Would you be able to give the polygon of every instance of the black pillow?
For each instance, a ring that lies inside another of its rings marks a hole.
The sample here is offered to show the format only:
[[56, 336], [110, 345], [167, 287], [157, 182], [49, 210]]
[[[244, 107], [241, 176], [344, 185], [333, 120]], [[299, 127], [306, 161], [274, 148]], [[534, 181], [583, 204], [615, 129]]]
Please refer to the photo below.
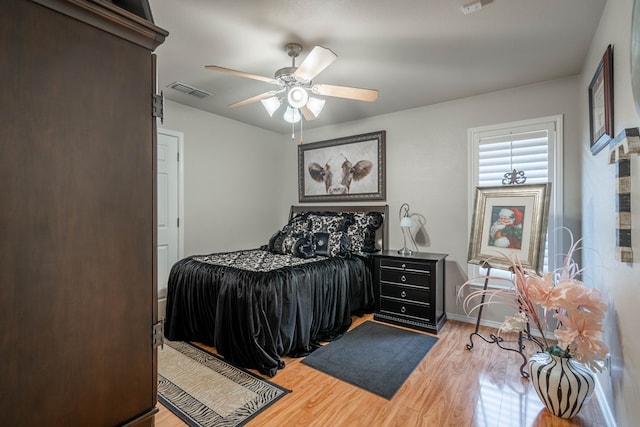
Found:
[[315, 254], [330, 257], [349, 257], [351, 254], [351, 242], [347, 232], [341, 232], [325, 233], [314, 233], [315, 241]]
[[290, 232], [282, 230], [275, 233], [270, 239], [267, 247], [270, 252], [286, 255], [291, 255], [300, 258], [311, 258], [316, 256], [314, 244], [314, 235], [308, 232]]
[[314, 233], [315, 241], [316, 245], [315, 246], [316, 254], [318, 255], [327, 256], [328, 251], [329, 237], [329, 233]]

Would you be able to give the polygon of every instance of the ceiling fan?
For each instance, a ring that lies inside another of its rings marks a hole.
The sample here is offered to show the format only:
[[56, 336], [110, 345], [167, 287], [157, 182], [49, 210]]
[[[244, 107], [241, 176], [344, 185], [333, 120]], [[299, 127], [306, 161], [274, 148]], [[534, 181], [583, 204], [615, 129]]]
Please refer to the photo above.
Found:
[[228, 106], [232, 108], [243, 106], [260, 100], [270, 116], [280, 107], [282, 100], [286, 97], [288, 104], [284, 117], [287, 122], [294, 123], [300, 120], [300, 111], [306, 120], [316, 120], [324, 105], [324, 99], [312, 97], [310, 94], [372, 102], [378, 98], [378, 90], [313, 83], [313, 79], [334, 61], [337, 59], [337, 55], [329, 49], [316, 45], [297, 68], [294, 62], [302, 50], [302, 46], [297, 43], [289, 43], [285, 45], [285, 50], [292, 59], [292, 65], [276, 71], [273, 78], [262, 76], [213, 65], [206, 65], [206, 69], [266, 82], [278, 86], [278, 88], [237, 102]]

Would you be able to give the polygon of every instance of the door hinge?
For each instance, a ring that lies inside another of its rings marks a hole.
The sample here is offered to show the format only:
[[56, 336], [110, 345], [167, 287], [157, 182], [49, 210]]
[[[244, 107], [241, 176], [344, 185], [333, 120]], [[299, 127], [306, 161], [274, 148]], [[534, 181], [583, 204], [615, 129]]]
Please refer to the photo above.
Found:
[[162, 319], [152, 326], [152, 344], [153, 348], [159, 348], [157, 347], [163, 348], [164, 340], [164, 319]]
[[159, 94], [152, 94], [152, 116], [156, 118], [160, 118], [161, 123], [163, 123], [164, 115], [164, 98], [162, 90]]
[[179, 229], [180, 225], [179, 216], [177, 219], [177, 226]]

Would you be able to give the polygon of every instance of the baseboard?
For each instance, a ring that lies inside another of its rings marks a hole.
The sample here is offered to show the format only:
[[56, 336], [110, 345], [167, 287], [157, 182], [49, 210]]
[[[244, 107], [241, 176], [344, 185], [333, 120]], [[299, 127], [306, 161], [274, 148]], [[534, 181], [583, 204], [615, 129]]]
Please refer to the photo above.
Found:
[[[457, 320], [461, 322], [475, 324], [476, 322], [476, 318], [467, 316], [466, 315], [452, 314], [447, 313], [447, 319]], [[502, 326], [502, 323], [490, 320], [481, 319], [480, 325], [496, 329], [496, 334], [498, 329]], [[555, 338], [552, 332], [547, 332], [544, 336], [548, 339], [555, 339]], [[540, 336], [537, 330], [533, 329], [531, 332], [531, 336]]]
[[[461, 322], [465, 323], [476, 324], [476, 317], [470, 317], [465, 315], [453, 314], [447, 313], [447, 319]], [[497, 329], [501, 326], [502, 323], [483, 319], [479, 322], [481, 326], [491, 327]]]
[[607, 427], [617, 427], [617, 424], [608, 404], [608, 401], [605, 394], [603, 389], [597, 376], [595, 378], [596, 387], [595, 390], [595, 395], [603, 417]]

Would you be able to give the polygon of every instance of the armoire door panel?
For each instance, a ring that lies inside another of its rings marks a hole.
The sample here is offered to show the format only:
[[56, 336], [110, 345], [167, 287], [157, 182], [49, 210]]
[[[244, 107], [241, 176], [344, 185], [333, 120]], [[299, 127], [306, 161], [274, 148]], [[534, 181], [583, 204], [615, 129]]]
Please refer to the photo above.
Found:
[[[0, 323], [4, 329], [0, 343], [2, 390], [0, 397], [0, 410], [7, 425], [112, 426], [133, 420], [154, 409], [155, 368], [151, 334], [155, 299], [154, 155], [150, 102], [152, 91], [151, 54], [148, 49], [47, 7], [47, 1], [6, 0], [0, 20], [0, 74], [5, 85], [0, 103], [0, 128], [4, 133], [0, 146], [0, 180], [3, 184], [0, 215]], [[56, 7], [65, 1], [51, 1]]]

